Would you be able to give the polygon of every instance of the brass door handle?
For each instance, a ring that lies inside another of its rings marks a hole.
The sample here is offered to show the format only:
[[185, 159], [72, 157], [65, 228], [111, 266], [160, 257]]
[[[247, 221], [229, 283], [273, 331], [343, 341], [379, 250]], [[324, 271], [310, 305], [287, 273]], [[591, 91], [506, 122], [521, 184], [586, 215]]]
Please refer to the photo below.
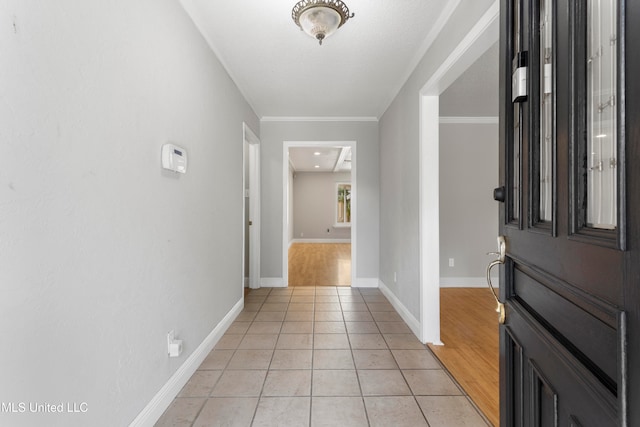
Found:
[[497, 265], [504, 264], [506, 255], [506, 241], [504, 236], [498, 236], [497, 240], [498, 244], [498, 252], [491, 252], [487, 255], [496, 255], [498, 258], [490, 262], [488, 266], [486, 271], [487, 283], [492, 293], [497, 304], [496, 312], [500, 313], [499, 314], [499, 323], [504, 324], [506, 320], [506, 314], [504, 304], [500, 301], [491, 281], [491, 269]]

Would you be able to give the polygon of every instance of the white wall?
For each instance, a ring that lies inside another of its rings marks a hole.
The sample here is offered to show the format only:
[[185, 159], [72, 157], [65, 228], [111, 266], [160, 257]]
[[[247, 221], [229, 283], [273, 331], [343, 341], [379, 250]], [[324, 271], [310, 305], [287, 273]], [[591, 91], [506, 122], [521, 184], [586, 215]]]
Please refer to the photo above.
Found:
[[[416, 319], [420, 319], [420, 284], [419, 199], [420, 195], [419, 180], [419, 113], [420, 91], [493, 2], [493, 0], [462, 0], [454, 13], [380, 120], [380, 249], [380, 278], [398, 300]], [[397, 273], [397, 282], [394, 282], [394, 272]]]
[[[87, 403], [86, 414], [0, 414], [0, 426], [128, 426], [242, 296], [242, 121], [258, 132], [258, 120], [177, 1], [167, 0], [88, 2], [65, 0], [50, 2], [6, 0], [0, 4], [0, 95], [0, 268], [0, 323], [2, 330], [0, 402]], [[189, 172], [181, 177], [160, 170], [160, 146], [169, 141], [185, 147], [189, 155]], [[167, 358], [166, 333], [173, 328], [185, 345], [181, 358]]]
[[261, 121], [262, 193], [261, 274], [263, 278], [283, 278], [282, 270], [283, 166], [283, 141], [357, 141], [357, 219], [358, 235], [356, 269], [356, 277], [363, 281], [377, 283], [378, 273], [379, 247], [378, 229], [379, 223], [379, 163], [378, 122], [295, 122]]
[[350, 173], [338, 173], [324, 172], [320, 173], [308, 172], [297, 172], [294, 176], [293, 184], [294, 232], [294, 239], [351, 239], [351, 227], [334, 227], [336, 220], [336, 208], [337, 190], [336, 186], [338, 182], [351, 182]]

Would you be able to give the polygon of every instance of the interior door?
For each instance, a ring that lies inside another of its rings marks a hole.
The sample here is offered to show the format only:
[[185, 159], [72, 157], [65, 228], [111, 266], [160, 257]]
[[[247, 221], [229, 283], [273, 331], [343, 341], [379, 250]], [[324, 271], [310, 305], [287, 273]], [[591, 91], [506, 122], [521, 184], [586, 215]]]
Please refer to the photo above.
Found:
[[493, 195], [500, 203], [500, 232], [506, 242], [506, 255], [501, 271], [500, 299], [505, 305], [506, 318], [500, 327], [501, 419], [502, 426], [640, 426], [639, 319], [640, 258], [637, 253], [640, 236], [639, 102], [640, 86], [637, 82], [640, 69], [639, 3], [614, 0], [501, 0], [500, 186]]

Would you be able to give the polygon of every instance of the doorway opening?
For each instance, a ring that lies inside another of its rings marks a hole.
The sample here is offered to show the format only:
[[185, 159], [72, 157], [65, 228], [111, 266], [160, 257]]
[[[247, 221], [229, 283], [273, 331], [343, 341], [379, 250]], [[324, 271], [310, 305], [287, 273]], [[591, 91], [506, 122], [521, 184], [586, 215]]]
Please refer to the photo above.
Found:
[[[463, 204], [456, 210], [449, 209], [441, 214], [441, 204], [454, 180], [474, 178], [473, 172], [462, 170], [457, 176], [446, 176], [448, 165], [441, 164], [443, 153], [440, 139], [449, 129], [441, 129], [441, 114], [440, 107], [441, 95], [473, 64], [499, 40], [499, 6], [497, 1], [485, 14], [436, 71], [420, 92], [420, 173], [421, 317], [421, 341], [431, 344], [431, 348], [438, 357], [456, 347], [456, 342], [468, 340], [464, 333], [474, 333], [476, 326], [482, 327], [478, 318], [485, 314], [495, 321], [495, 330], [497, 330], [497, 318], [491, 304], [491, 294], [482, 281], [483, 272], [463, 281], [457, 280], [465, 276], [447, 278], [450, 286], [456, 281], [458, 286], [484, 286], [477, 289], [447, 289], [441, 294], [441, 286], [451, 267], [468, 261], [461, 250], [453, 254], [442, 250], [449, 237], [446, 225], [456, 213], [467, 211], [476, 204], [473, 199], [459, 197], [456, 201]], [[444, 363], [460, 384], [466, 383], [465, 390], [479, 407], [481, 403], [475, 398], [469, 384], [481, 383], [486, 380], [484, 370], [473, 368], [470, 363], [463, 363], [465, 370], [456, 372]], [[453, 140], [472, 143], [478, 139], [473, 132], [466, 136], [461, 136], [466, 130], [461, 126], [471, 122], [474, 128], [490, 125], [496, 127], [498, 122], [481, 121], [473, 124], [472, 112], [465, 110], [464, 117], [448, 117], [458, 132]], [[495, 249], [495, 235], [484, 248], [473, 248], [474, 252], [481, 261], [485, 253]], [[464, 233], [474, 233], [478, 230], [466, 230], [465, 224], [474, 222], [458, 218], [454, 223], [455, 229], [464, 237]], [[479, 192], [490, 203], [496, 203], [490, 200], [491, 191], [496, 184], [491, 183], [485, 193]], [[496, 420], [483, 406], [483, 411], [495, 424]], [[475, 357], [465, 353], [457, 353], [458, 357]], [[492, 363], [497, 372], [498, 361], [497, 356]], [[460, 150], [458, 146], [456, 162], [460, 163]], [[472, 153], [468, 153], [468, 159], [478, 159]], [[495, 383], [493, 387], [497, 393], [499, 384]], [[495, 350], [494, 346], [488, 346], [483, 349]], [[486, 263], [480, 267], [481, 271], [490, 259], [486, 257]], [[491, 150], [495, 153], [493, 158], [497, 160], [497, 150]], [[483, 339], [479, 339], [479, 347], [484, 344]], [[498, 222], [496, 206], [495, 225]], [[447, 186], [440, 185], [442, 179]], [[472, 95], [467, 94], [469, 99], [474, 99]], [[458, 241], [457, 248], [462, 247]], [[497, 149], [497, 134], [495, 138]], [[487, 165], [487, 170], [493, 170]]]
[[243, 205], [244, 225], [243, 230], [244, 254], [242, 266], [243, 288], [256, 289], [260, 287], [260, 141], [256, 134], [243, 122]]
[[355, 273], [357, 222], [356, 145], [355, 141], [285, 142], [283, 146], [283, 280], [285, 286], [349, 286], [354, 283]]

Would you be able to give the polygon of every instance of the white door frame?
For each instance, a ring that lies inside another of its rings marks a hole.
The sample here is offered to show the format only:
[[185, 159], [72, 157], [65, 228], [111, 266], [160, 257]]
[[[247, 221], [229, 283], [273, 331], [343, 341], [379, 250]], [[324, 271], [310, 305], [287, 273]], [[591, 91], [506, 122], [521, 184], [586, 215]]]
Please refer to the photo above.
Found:
[[438, 345], [443, 344], [440, 340], [440, 290], [439, 185], [439, 96], [471, 65], [491, 47], [499, 38], [499, 1], [495, 1], [448, 57], [433, 74], [420, 91], [419, 122], [419, 165], [420, 247], [420, 340]]
[[[244, 203], [247, 171], [249, 176], [249, 217], [252, 224], [249, 228], [249, 288], [256, 289], [260, 287], [260, 196], [261, 192], [260, 187], [260, 141], [256, 134], [252, 131], [246, 123], [243, 123], [243, 218], [246, 218], [246, 204]], [[243, 286], [244, 289], [244, 282], [245, 262], [244, 258], [246, 239], [245, 232], [246, 226], [243, 226], [243, 264], [242, 268]]]
[[357, 202], [358, 198], [357, 193], [357, 162], [356, 141], [283, 141], [283, 198], [282, 251], [282, 268], [283, 286], [288, 287], [288, 259], [289, 239], [288, 232], [290, 219], [288, 214], [289, 210], [289, 148], [294, 147], [350, 147], [352, 152], [351, 187], [351, 195], [352, 199], [351, 206], [351, 287], [357, 286], [356, 278], [357, 228], [358, 219]]

